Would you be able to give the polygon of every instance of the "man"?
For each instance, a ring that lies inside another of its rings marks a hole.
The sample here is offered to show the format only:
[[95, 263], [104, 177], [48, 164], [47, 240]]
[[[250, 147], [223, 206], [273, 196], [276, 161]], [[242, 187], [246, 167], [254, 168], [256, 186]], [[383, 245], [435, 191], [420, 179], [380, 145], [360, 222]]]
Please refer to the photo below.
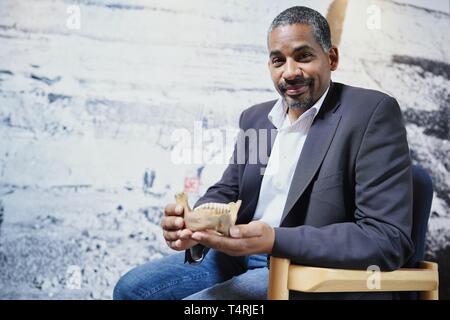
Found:
[[[114, 291], [114, 299], [261, 299], [266, 297], [268, 280], [267, 255], [289, 258], [299, 264], [324, 267], [364, 269], [376, 264], [381, 270], [393, 270], [403, 266], [413, 251], [411, 238], [412, 216], [412, 187], [411, 164], [405, 130], [397, 100], [378, 92], [331, 82], [331, 72], [337, 69], [339, 58], [338, 49], [331, 45], [329, 27], [324, 17], [314, 10], [304, 7], [293, 7], [279, 14], [272, 23], [268, 33], [269, 69], [280, 99], [253, 106], [241, 114], [240, 127], [244, 132], [250, 130], [275, 130], [276, 136], [273, 143], [269, 142], [270, 156], [267, 166], [260, 162], [251, 164], [250, 157], [261, 143], [245, 144], [245, 163], [230, 163], [220, 181], [211, 187], [195, 206], [209, 202], [225, 203], [242, 200], [236, 226], [231, 228], [229, 238], [208, 231], [194, 232], [185, 228], [181, 208], [171, 204], [166, 207], [162, 225], [167, 243], [173, 250], [186, 251], [133, 269], [120, 280]], [[391, 294], [319, 294], [297, 294], [297, 298], [392, 298]], [[233, 159], [239, 158], [237, 145]]]

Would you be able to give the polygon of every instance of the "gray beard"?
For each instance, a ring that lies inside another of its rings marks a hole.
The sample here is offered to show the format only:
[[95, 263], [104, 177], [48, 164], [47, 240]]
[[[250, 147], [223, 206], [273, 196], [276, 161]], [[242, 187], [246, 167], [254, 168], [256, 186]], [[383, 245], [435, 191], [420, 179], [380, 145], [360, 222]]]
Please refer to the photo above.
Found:
[[290, 102], [286, 99], [284, 99], [285, 103], [285, 104], [288, 108], [295, 109], [303, 109], [307, 110], [313, 106], [313, 101], [312, 97], [308, 97], [310, 98], [306, 100], [308, 101], [290, 101]]

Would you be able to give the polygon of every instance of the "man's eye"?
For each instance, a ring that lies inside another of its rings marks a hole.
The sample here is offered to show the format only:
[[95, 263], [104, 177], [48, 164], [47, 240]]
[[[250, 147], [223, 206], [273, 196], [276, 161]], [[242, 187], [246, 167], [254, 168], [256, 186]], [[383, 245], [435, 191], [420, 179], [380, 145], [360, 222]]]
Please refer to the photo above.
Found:
[[279, 66], [284, 62], [280, 59], [276, 58], [274, 59], [272, 59], [272, 64], [275, 66]]
[[303, 53], [305, 54], [301, 54], [298, 58], [300, 60], [310, 60], [313, 56], [312, 54], [308, 53]]

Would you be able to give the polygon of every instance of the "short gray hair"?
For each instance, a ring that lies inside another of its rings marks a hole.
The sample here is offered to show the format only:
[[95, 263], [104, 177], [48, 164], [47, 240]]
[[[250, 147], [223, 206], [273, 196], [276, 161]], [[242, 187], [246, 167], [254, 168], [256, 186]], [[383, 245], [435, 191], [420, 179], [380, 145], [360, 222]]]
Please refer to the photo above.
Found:
[[268, 33], [269, 33], [276, 28], [282, 26], [296, 24], [304, 24], [308, 25], [312, 28], [313, 34], [316, 40], [321, 46], [326, 53], [332, 46], [331, 41], [331, 34], [329, 25], [326, 19], [318, 12], [310, 8], [302, 6], [295, 6], [285, 10], [278, 15], [272, 22], [269, 29]]

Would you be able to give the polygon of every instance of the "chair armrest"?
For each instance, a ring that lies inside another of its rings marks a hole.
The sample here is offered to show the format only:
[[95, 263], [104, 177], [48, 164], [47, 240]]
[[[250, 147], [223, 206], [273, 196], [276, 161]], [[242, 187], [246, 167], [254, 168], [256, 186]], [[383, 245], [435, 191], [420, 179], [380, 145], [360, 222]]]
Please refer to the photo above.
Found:
[[[430, 291], [437, 290], [438, 286], [438, 277], [437, 264], [430, 262], [422, 262], [420, 268], [412, 269], [400, 269], [395, 271], [374, 273], [372, 271], [325, 268], [303, 266], [290, 264], [290, 260], [286, 259], [271, 257], [270, 266], [269, 289], [269, 296], [274, 292], [284, 292], [282, 297], [277, 295], [277, 298], [287, 299], [286, 295], [286, 291], [290, 290], [306, 292], [360, 292], [383, 291]], [[374, 276], [380, 285], [373, 288], [369, 285]]]

